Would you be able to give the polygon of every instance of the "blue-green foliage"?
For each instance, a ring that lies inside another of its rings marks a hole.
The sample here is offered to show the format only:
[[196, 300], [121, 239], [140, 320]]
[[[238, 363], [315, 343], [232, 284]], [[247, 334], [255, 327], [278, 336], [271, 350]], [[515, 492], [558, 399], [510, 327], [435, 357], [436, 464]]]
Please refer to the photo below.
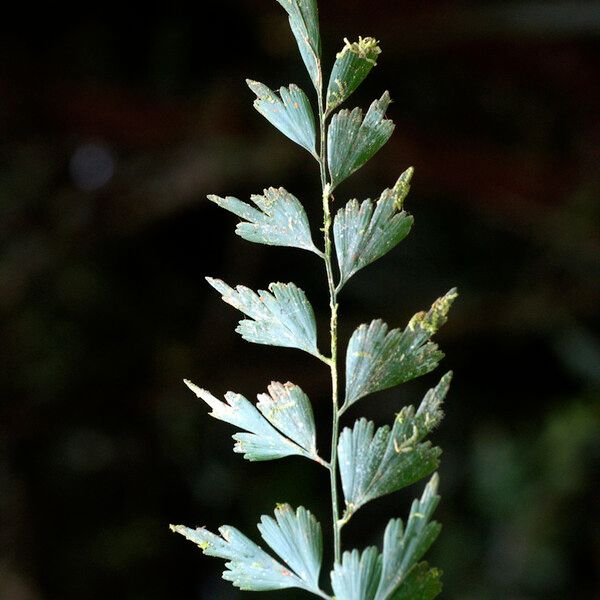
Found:
[[268, 387], [268, 394], [259, 394], [256, 407], [240, 394], [229, 392], [225, 394], [226, 402], [221, 402], [211, 394], [185, 379], [186, 385], [212, 408], [211, 416], [231, 424], [247, 432], [233, 435], [235, 442], [234, 451], [243, 454], [245, 458], [251, 461], [271, 460], [293, 455], [303, 456], [323, 463], [317, 454], [315, 426], [311, 403], [300, 387], [290, 383], [283, 384], [274, 382]]
[[437, 468], [441, 451], [424, 439], [442, 418], [441, 405], [448, 390], [451, 373], [447, 373], [435, 388], [429, 390], [416, 412], [412, 406], [404, 407], [396, 417], [391, 430], [387, 425], [375, 430], [374, 423], [363, 418], [356, 421], [353, 428], [345, 428], [340, 435], [338, 446], [339, 465], [346, 506], [345, 520], [349, 519], [360, 507], [370, 501], [403, 488], [425, 477]]
[[359, 169], [379, 151], [392, 135], [395, 126], [391, 120], [383, 118], [391, 101], [389, 94], [386, 90], [379, 100], [373, 101], [364, 117], [361, 108], [356, 108], [351, 111], [344, 109], [335, 114], [332, 119], [328, 137], [328, 164], [331, 177], [331, 185], [333, 189], [353, 173]]
[[358, 271], [378, 259], [391, 250], [408, 235], [414, 219], [402, 209], [404, 199], [409, 190], [413, 169], [411, 168], [402, 174], [393, 188], [385, 190], [375, 204], [369, 198], [360, 203], [355, 199], [351, 200], [336, 213], [333, 227], [336, 253], [340, 272], [339, 289]]
[[436, 344], [429, 340], [446, 321], [448, 311], [457, 294], [455, 290], [450, 290], [446, 295], [436, 300], [428, 312], [421, 312], [414, 315], [404, 330], [396, 329], [388, 331], [388, 327], [382, 320], [374, 320], [368, 325], [364, 324], [355, 330], [349, 342], [346, 358], [346, 396], [344, 407], [349, 406], [366, 395], [403, 383], [427, 373], [436, 368], [443, 355]]
[[292, 140], [303, 147], [316, 157], [316, 134], [314, 116], [308, 99], [303, 91], [297, 86], [292, 84], [287, 88], [281, 86], [279, 96], [264, 84], [247, 79], [247, 84], [257, 97], [254, 103], [256, 110], [260, 113], [285, 135]]
[[[335, 565], [331, 575], [332, 585], [336, 599], [353, 600], [395, 600], [402, 597], [403, 589], [406, 583], [411, 587], [434, 587], [434, 582], [439, 581], [439, 571], [427, 569], [427, 573], [422, 573], [423, 567], [417, 563], [438, 535], [440, 528], [439, 524], [431, 521], [432, 514], [439, 500], [437, 493], [437, 478], [435, 474], [426, 486], [421, 498], [413, 502], [408, 520], [405, 528], [401, 519], [390, 519], [384, 534], [383, 549], [381, 555], [376, 547], [369, 547], [361, 553], [357, 550], [344, 552], [341, 563]], [[408, 595], [414, 600], [421, 600], [421, 595]], [[431, 598], [438, 594], [440, 589], [438, 584], [435, 593]]]
[[207, 278], [208, 283], [222, 294], [223, 300], [249, 317], [240, 321], [236, 331], [246, 340], [255, 343], [301, 349], [318, 357], [316, 326], [314, 312], [303, 291], [293, 283], [273, 283], [269, 285], [269, 291], [261, 290], [257, 293], [242, 285], [232, 288], [219, 279]]
[[[197, 544], [205, 554], [227, 560], [223, 577], [242, 590], [261, 591], [298, 588], [330, 600], [431, 600], [441, 592], [441, 572], [420, 561], [439, 533], [440, 525], [430, 519], [439, 501], [437, 476], [434, 472], [421, 497], [413, 502], [407, 521], [391, 518], [384, 532], [382, 550], [374, 546], [340, 553], [339, 531], [364, 504], [417, 482], [437, 469], [441, 451], [426, 439], [442, 417], [441, 407], [452, 379], [449, 372], [426, 394], [418, 408], [403, 406], [391, 425], [377, 426], [363, 417], [343, 429], [333, 443], [330, 463], [317, 452], [317, 434], [310, 400], [297, 384], [273, 382], [254, 404], [238, 393], [226, 392], [224, 402], [187, 380], [188, 387], [212, 409], [211, 415], [242, 430], [234, 434], [234, 450], [253, 462], [299, 456], [311, 459], [331, 472], [335, 559], [330, 572], [331, 594], [321, 588], [322, 546], [321, 526], [308, 510], [278, 504], [273, 516], [262, 516], [257, 527], [271, 554], [231, 526], [220, 527], [218, 536], [203, 528], [192, 529], [179, 525], [171, 528]], [[374, 66], [381, 51], [376, 40], [367, 37], [345, 44], [336, 59], [325, 91], [316, 0], [277, 0], [285, 9], [301, 55], [317, 93], [318, 128], [309, 98], [295, 83], [281, 88], [278, 94], [265, 85], [248, 79], [248, 85], [256, 95], [255, 108], [286, 136], [307, 150], [320, 164], [324, 210], [324, 251], [315, 245], [305, 209], [299, 199], [282, 188], [269, 188], [251, 197], [252, 205], [231, 197], [208, 196], [210, 200], [241, 218], [235, 232], [246, 241], [309, 250], [324, 260], [329, 284], [331, 315], [331, 357], [319, 352], [314, 311], [304, 292], [293, 283], [271, 283], [267, 289], [256, 292], [242, 285], [233, 288], [218, 279], [206, 278], [226, 302], [245, 314], [236, 330], [247, 342], [304, 350], [330, 367], [335, 390], [337, 379], [337, 294], [356, 273], [387, 254], [409, 234], [414, 219], [403, 209], [413, 170], [405, 169], [393, 187], [385, 190], [376, 201], [351, 199], [330, 218], [331, 191], [374, 156], [390, 138], [395, 124], [384, 116], [391, 100], [387, 91], [364, 113], [359, 109], [334, 111], [353, 93]], [[451, 290], [426, 312], [417, 313], [404, 329], [391, 329], [380, 319], [359, 326], [351, 336], [346, 352], [345, 399], [340, 407], [334, 392], [334, 431], [338, 431], [339, 417], [354, 403], [368, 395], [414, 379], [436, 368], [443, 355], [431, 338], [444, 323], [457, 291]], [[336, 494], [338, 474], [341, 479], [345, 511], [339, 520]], [[337, 260], [337, 282], [332, 264], [332, 236]]]
[[203, 528], [192, 529], [179, 525], [170, 528], [196, 544], [207, 555], [227, 559], [226, 568], [223, 577], [241, 589], [252, 591], [264, 591], [297, 587], [322, 596], [318, 582], [322, 557], [322, 539], [320, 526], [312, 514], [301, 506], [295, 511], [288, 505], [282, 505], [275, 509], [275, 518], [263, 516], [258, 527], [263, 539], [285, 564], [278, 562], [257, 545], [233, 527], [224, 526], [219, 529], [220, 537]]
[[236, 225], [236, 233], [245, 240], [268, 245], [294, 247], [311, 251], [321, 255], [320, 251], [314, 245], [307, 216], [302, 205], [298, 199], [283, 188], [270, 188], [264, 190], [263, 195], [252, 195], [251, 199], [256, 208], [233, 197], [222, 198], [214, 195], [207, 196], [212, 201], [244, 220]]
[[358, 42], [351, 43], [345, 38], [345, 46], [337, 55], [329, 80], [327, 91], [327, 112], [331, 111], [347, 99], [360, 84], [376, 64], [376, 60], [381, 51], [376, 40], [370, 37], [364, 38], [360, 37]]

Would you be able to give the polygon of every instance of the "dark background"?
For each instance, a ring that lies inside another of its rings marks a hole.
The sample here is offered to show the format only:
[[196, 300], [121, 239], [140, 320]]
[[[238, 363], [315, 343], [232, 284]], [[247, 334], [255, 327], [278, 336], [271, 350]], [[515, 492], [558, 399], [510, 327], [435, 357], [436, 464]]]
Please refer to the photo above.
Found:
[[[281, 7], [271, 0], [222, 0], [214, 4], [101, 2], [61, 15], [61, 5], [14, 5], [19, 14], [0, 24], [0, 233], [1, 378], [0, 415], [0, 598], [10, 600], [239, 598], [240, 594], [219, 578], [223, 565], [168, 531], [168, 524], [235, 525], [257, 540], [254, 524], [280, 500], [308, 506], [329, 527], [326, 474], [301, 458], [252, 465], [231, 452], [233, 428], [215, 421], [180, 381], [187, 376], [219, 396], [229, 388], [252, 397], [274, 379], [296, 381], [310, 394], [321, 427], [320, 448], [328, 452], [328, 371], [302, 352], [246, 344], [233, 332], [238, 316], [203, 281], [207, 274], [255, 287], [292, 279], [308, 292], [325, 335], [327, 312], [323, 266], [310, 253], [248, 244], [233, 234], [236, 219], [205, 200], [207, 192], [246, 198], [270, 185], [283, 185], [303, 200], [317, 233], [320, 208], [317, 166], [304, 151], [279, 135], [254, 109], [243, 78], [250, 76], [275, 87], [294, 81], [311, 90]], [[362, 322], [380, 316], [396, 327], [455, 284], [462, 294], [438, 340], [447, 354], [440, 370], [412, 384], [364, 399], [352, 413], [388, 423], [402, 404], [415, 403], [447, 368], [456, 371], [443, 425], [433, 437], [444, 449], [439, 517], [445, 529], [428, 558], [445, 571], [445, 598], [465, 600], [597, 599], [600, 544], [598, 506], [600, 345], [598, 334], [600, 146], [600, 5], [595, 2], [446, 2], [321, 0], [321, 27], [327, 67], [346, 36], [372, 35], [383, 41], [379, 65], [347, 105], [365, 107], [387, 87], [395, 100], [388, 113], [398, 125], [393, 139], [368, 166], [338, 189], [337, 202], [377, 195], [411, 164], [416, 168], [407, 208], [417, 220], [411, 235], [394, 252], [354, 277], [341, 296], [341, 342]], [[422, 484], [367, 506], [344, 532], [346, 547], [379, 542], [387, 517], [404, 516]], [[304, 597], [273, 591], [272, 598]]]

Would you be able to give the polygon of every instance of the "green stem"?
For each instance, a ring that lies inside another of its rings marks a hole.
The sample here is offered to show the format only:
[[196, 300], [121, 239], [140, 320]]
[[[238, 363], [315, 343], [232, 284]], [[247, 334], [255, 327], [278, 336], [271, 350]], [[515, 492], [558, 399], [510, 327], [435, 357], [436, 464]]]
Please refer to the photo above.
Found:
[[338, 387], [337, 348], [337, 331], [338, 309], [336, 285], [334, 279], [332, 263], [332, 247], [330, 231], [332, 222], [330, 209], [331, 189], [327, 180], [326, 163], [327, 117], [324, 111], [322, 89], [318, 89], [318, 101], [320, 132], [320, 147], [319, 162], [322, 191], [323, 213], [324, 255], [328, 282], [330, 306], [330, 334], [331, 352], [329, 365], [331, 372], [332, 394], [332, 423], [331, 458], [329, 463], [332, 512], [332, 521], [334, 544], [334, 561], [339, 564], [341, 558], [341, 549], [337, 479], [337, 448], [339, 429]]

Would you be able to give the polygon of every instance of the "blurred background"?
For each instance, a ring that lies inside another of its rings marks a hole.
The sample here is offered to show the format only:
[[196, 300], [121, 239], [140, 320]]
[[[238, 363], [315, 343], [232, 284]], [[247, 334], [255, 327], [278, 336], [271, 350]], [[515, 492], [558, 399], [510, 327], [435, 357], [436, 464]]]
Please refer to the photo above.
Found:
[[[328, 309], [322, 267], [310, 253], [248, 244], [233, 234], [236, 218], [205, 200], [207, 192], [246, 198], [266, 187], [282, 185], [302, 199], [318, 234], [320, 208], [318, 171], [307, 153], [284, 138], [254, 111], [245, 76], [275, 87], [294, 81], [311, 92], [282, 8], [272, 0], [222, 0], [217, 3], [128, 3], [109, 0], [79, 8], [59, 19], [60, 5], [16, 6], [17, 15], [0, 23], [0, 235], [0, 358], [0, 598], [8, 600], [185, 599], [236, 599], [243, 596], [219, 578], [223, 566], [168, 530], [169, 522], [216, 527], [227, 522], [258, 538], [254, 524], [280, 500], [311, 507], [329, 532], [326, 474], [300, 458], [252, 465], [231, 452], [233, 428], [207, 417], [207, 410], [180, 382], [186, 376], [219, 396], [230, 388], [252, 398], [273, 379], [298, 383], [311, 396], [321, 430], [320, 448], [328, 453], [329, 385], [327, 369], [301, 352], [246, 344], [233, 332], [239, 315], [203, 282], [206, 274], [255, 287], [292, 279], [309, 293], [324, 336]], [[444, 570], [445, 598], [456, 600], [539, 600], [598, 598], [600, 552], [599, 487], [600, 289], [600, 6], [597, 2], [321, 0], [321, 26], [327, 69], [346, 36], [371, 35], [383, 41], [379, 65], [347, 105], [365, 107], [386, 88], [395, 100], [388, 113], [397, 125], [395, 136], [372, 162], [338, 189], [336, 203], [376, 196], [411, 164], [416, 170], [406, 208], [416, 217], [412, 234], [392, 253], [352, 279], [341, 296], [341, 339], [344, 344], [357, 324], [379, 316], [397, 327], [455, 284], [462, 294], [438, 340], [447, 354], [440, 370], [409, 385], [364, 399], [346, 419], [365, 414], [383, 425], [405, 404], [416, 403], [446, 369], [456, 371], [443, 425], [433, 436], [444, 449], [438, 517], [445, 527], [428, 560]], [[379, 543], [387, 517], [405, 516], [421, 485], [370, 504], [343, 533], [346, 547]], [[300, 598], [292, 592], [271, 592], [273, 598]]]

